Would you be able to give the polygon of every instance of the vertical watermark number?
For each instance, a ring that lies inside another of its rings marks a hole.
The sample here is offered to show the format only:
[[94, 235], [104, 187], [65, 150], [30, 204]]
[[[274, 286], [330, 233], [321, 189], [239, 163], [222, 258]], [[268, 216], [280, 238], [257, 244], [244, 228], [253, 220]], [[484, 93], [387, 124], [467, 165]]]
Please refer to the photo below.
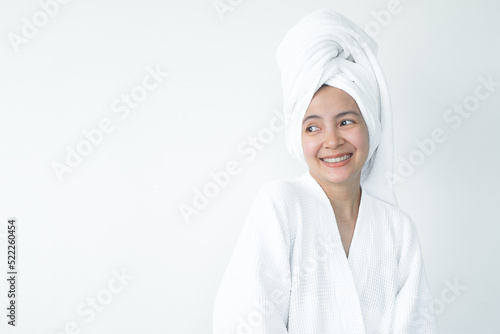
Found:
[[7, 323], [12, 326], [16, 326], [16, 294], [18, 293], [17, 289], [18, 263], [16, 257], [17, 235], [17, 224], [15, 219], [12, 218], [7, 220], [7, 280], [8, 284], [7, 285], [8, 289], [7, 294], [8, 299], [7, 312]]

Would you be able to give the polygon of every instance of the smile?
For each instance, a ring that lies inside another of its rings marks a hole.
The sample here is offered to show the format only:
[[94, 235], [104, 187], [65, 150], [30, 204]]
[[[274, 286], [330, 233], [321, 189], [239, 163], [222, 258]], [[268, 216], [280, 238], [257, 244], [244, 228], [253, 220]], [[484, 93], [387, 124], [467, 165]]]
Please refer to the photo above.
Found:
[[319, 159], [327, 163], [336, 163], [344, 161], [348, 159], [353, 155], [351, 154], [347, 154], [340, 157], [334, 158], [327, 158]]

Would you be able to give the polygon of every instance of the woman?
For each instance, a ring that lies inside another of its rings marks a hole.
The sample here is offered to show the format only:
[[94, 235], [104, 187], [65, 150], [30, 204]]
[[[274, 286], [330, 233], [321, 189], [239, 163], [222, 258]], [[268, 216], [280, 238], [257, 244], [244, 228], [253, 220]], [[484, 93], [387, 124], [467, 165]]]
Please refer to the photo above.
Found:
[[393, 137], [391, 107], [385, 79], [375, 56], [377, 49], [375, 42], [355, 24], [333, 10], [318, 10], [308, 15], [288, 32], [277, 51], [277, 61], [282, 74], [287, 147], [291, 154], [308, 167], [308, 172], [297, 178], [270, 182], [261, 189], [255, 198], [215, 300], [213, 326], [215, 334], [238, 333], [326, 333], [437, 333], [438, 329], [416, 229], [410, 217], [398, 207], [391, 178], [393, 167]]

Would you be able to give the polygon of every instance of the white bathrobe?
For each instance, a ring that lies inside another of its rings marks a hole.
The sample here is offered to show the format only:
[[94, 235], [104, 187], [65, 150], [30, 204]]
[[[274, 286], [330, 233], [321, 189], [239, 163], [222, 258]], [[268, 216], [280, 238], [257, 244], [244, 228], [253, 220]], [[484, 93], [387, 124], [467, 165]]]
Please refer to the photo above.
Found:
[[272, 181], [261, 188], [254, 200], [217, 294], [214, 307], [213, 320], [214, 334], [280, 334], [284, 333], [303, 334], [414, 333], [439, 333], [433, 308], [433, 300], [427, 283], [417, 231], [409, 215], [400, 208], [373, 197], [361, 187], [361, 199], [358, 216], [348, 258], [343, 248], [333, 209], [325, 192], [313, 177], [308, 172], [294, 179]]

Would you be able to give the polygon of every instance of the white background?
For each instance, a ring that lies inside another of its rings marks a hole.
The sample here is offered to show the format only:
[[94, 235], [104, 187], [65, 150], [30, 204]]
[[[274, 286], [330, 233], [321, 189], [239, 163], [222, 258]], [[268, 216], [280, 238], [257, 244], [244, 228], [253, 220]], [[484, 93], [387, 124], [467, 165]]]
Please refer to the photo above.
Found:
[[[461, 1], [401, 0], [395, 8], [389, 1], [282, 1], [232, 0], [232, 9], [218, 15], [212, 0], [198, 1], [75, 1], [64, 4], [45, 23], [41, 13], [38, 31], [15, 47], [11, 35], [22, 36], [22, 27], [42, 10], [38, 1], [0, 0], [0, 220], [1, 278], [6, 276], [6, 227], [9, 216], [18, 219], [18, 327], [6, 326], [7, 280], [0, 280], [1, 333], [65, 333], [65, 326], [75, 326], [83, 333], [211, 333], [212, 307], [217, 289], [254, 195], [265, 183], [278, 178], [296, 177], [307, 170], [286, 151], [283, 131], [278, 131], [253, 157], [238, 150], [252, 148], [248, 138], [265, 130], [282, 106], [281, 83], [275, 60], [276, 49], [286, 32], [305, 15], [319, 8], [334, 8], [364, 28], [369, 27], [379, 46], [379, 59], [390, 87], [394, 115], [396, 168], [420, 154], [419, 164], [395, 186], [400, 206], [411, 215], [419, 230], [429, 282], [438, 307], [442, 333], [500, 333], [500, 227], [498, 213], [500, 97], [499, 1]], [[181, 215], [180, 205], [192, 206], [196, 188], [201, 191], [212, 181], [209, 173], [221, 171], [234, 159], [241, 171], [188, 222]], [[85, 138], [81, 131], [94, 129], [107, 117], [114, 127], [75, 168], [58, 179], [52, 164], [65, 162], [69, 147], [75, 149]], [[112, 104], [141, 85], [148, 67], [170, 73], [125, 118]], [[447, 138], [423, 156], [416, 142], [428, 138], [439, 127]], [[481, 77], [498, 83], [486, 99], [473, 99]], [[458, 125], [457, 114], [447, 110], [466, 101], [473, 110]], [[114, 279], [113, 270], [133, 276], [119, 292], [111, 293], [108, 286], [121, 287]], [[90, 321], [89, 297], [105, 303]], [[389, 7], [398, 9], [388, 17], [380, 13]], [[88, 311], [86, 317], [77, 311], [78, 306]], [[454, 122], [444, 120], [445, 115], [456, 117]]]

